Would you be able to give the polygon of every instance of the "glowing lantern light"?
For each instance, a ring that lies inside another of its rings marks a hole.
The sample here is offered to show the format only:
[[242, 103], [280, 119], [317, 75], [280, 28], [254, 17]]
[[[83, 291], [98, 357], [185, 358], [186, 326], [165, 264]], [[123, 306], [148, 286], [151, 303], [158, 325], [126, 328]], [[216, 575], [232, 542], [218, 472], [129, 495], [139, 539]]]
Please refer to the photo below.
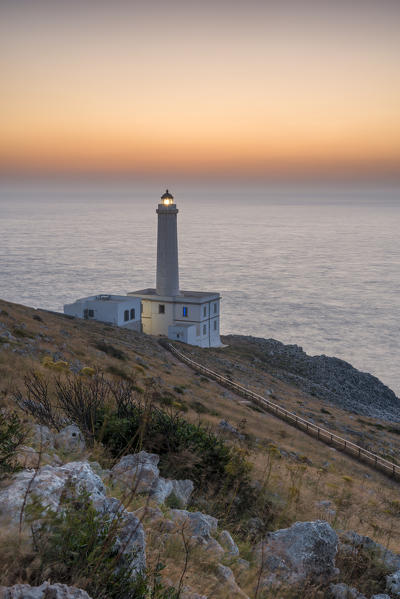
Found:
[[174, 198], [173, 198], [172, 194], [169, 193], [168, 188], [165, 193], [161, 196], [162, 203], [164, 206], [168, 206], [173, 204], [173, 202]]

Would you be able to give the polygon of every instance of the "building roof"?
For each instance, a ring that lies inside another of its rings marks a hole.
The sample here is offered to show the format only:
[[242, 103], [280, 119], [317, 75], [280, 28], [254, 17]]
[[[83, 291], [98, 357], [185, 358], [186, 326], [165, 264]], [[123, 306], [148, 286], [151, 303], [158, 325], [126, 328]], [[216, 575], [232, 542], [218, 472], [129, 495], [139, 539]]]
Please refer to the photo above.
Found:
[[128, 296], [105, 294], [98, 294], [100, 295], [86, 297], [77, 299], [72, 303], [93, 302], [98, 301], [110, 303], [123, 303], [132, 300], [132, 296]]
[[219, 299], [221, 295], [217, 292], [209, 292], [195, 291], [181, 290], [179, 295], [175, 296], [162, 296], [158, 295], [156, 289], [148, 288], [143, 290], [133, 291], [128, 293], [129, 296], [135, 296], [155, 301], [170, 301], [181, 302], [184, 300], [190, 303], [201, 303], [212, 300]]

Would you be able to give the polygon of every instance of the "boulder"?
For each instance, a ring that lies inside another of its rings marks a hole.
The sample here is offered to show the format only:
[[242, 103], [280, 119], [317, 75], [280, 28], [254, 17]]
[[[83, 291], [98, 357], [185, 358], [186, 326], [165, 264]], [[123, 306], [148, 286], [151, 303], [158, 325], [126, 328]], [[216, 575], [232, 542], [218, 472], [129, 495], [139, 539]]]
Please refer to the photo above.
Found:
[[256, 549], [263, 563], [263, 586], [270, 586], [283, 581], [293, 584], [306, 580], [317, 580], [323, 582], [327, 582], [337, 575], [338, 571], [335, 565], [335, 558], [337, 550], [338, 540], [336, 533], [327, 522], [318, 520], [310, 522], [297, 522], [287, 529], [282, 529], [268, 535], [263, 542], [259, 543]]
[[212, 537], [211, 533], [216, 532], [218, 524], [218, 520], [211, 516], [198, 512], [189, 512], [185, 510], [175, 509], [170, 510], [171, 520], [180, 524], [185, 524], [185, 527], [190, 531], [193, 536], [206, 542], [210, 541]]
[[188, 504], [192, 493], [194, 489], [194, 485], [192, 481], [188, 479], [183, 480], [171, 480], [172, 486], [172, 491], [180, 503], [184, 507]]
[[[35, 473], [24, 471], [14, 475], [11, 483], [7, 487], [0, 491], [0, 518], [8, 524], [18, 524], [23, 507], [29, 504], [32, 497], [38, 498], [44, 508], [49, 507], [56, 510], [59, 504], [60, 498], [66, 484], [77, 492], [84, 490], [88, 493], [95, 509], [100, 513], [107, 513], [118, 518], [120, 529], [117, 540], [117, 548], [121, 548], [121, 562], [125, 566], [131, 568], [133, 575], [145, 568], [145, 537], [143, 527], [134, 514], [127, 512], [118, 500], [107, 496], [105, 487], [99, 476], [94, 473], [87, 462], [72, 462], [56, 468], [48, 465], [41, 468]], [[134, 556], [132, 560], [132, 551]]]
[[389, 595], [385, 594], [376, 594], [371, 597], [371, 599], [391, 599], [391, 597]]
[[119, 462], [112, 468], [111, 473], [112, 477], [123, 483], [131, 489], [135, 489], [139, 493], [155, 493], [159, 479], [159, 470], [157, 466], [159, 459], [158, 455], [141, 451], [140, 453], [127, 455], [123, 456]]
[[56, 435], [55, 440], [55, 447], [62, 450], [66, 452], [81, 452], [85, 450], [86, 446], [85, 440], [83, 435], [80, 430], [76, 425], [69, 425], [63, 429]]
[[400, 570], [386, 577], [386, 589], [392, 596], [396, 598], [400, 598]]
[[351, 587], [344, 583], [338, 583], [329, 587], [332, 599], [367, 599], [364, 595], [358, 592], [356, 588]]
[[225, 587], [229, 588], [229, 598], [235, 597], [244, 599], [248, 599], [244, 592], [241, 590], [236, 582], [234, 574], [230, 568], [219, 563], [216, 568], [216, 575], [220, 583]]
[[83, 590], [63, 584], [51, 584], [45, 581], [42, 585], [35, 587], [25, 584], [18, 584], [11, 587], [0, 587], [0, 599], [91, 599], [89, 595]]
[[220, 543], [226, 550], [230, 555], [235, 556], [239, 555], [239, 551], [238, 547], [234, 541], [233, 540], [229, 532], [225, 530], [223, 530], [219, 538], [220, 542]]
[[158, 468], [159, 456], [142, 451], [136, 454], [130, 454], [123, 457], [111, 470], [111, 476], [116, 480], [139, 493], [148, 494], [159, 504], [164, 503], [169, 496], [173, 493], [182, 507], [186, 507], [194, 488], [193, 482], [189, 480], [177, 480], [165, 479], [161, 477]]

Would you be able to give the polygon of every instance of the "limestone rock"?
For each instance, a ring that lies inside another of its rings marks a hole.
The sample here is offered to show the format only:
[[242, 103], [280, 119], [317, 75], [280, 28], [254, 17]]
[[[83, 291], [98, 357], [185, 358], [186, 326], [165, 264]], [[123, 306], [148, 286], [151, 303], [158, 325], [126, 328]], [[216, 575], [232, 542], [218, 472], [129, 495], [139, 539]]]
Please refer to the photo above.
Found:
[[386, 577], [386, 590], [391, 593], [392, 596], [398, 598], [400, 597], [400, 570]]
[[183, 480], [171, 480], [172, 486], [172, 491], [175, 495], [183, 507], [187, 505], [189, 501], [194, 489], [194, 485], [192, 481], [188, 479]]
[[140, 453], [127, 455], [123, 456], [119, 462], [112, 468], [111, 473], [114, 478], [121, 482], [125, 483], [129, 488], [134, 489], [140, 493], [151, 493], [156, 490], [159, 477], [159, 470], [157, 466], [159, 459], [158, 455], [141, 451]]
[[221, 544], [227, 551], [230, 555], [235, 556], [239, 555], [239, 550], [237, 545], [236, 544], [233, 540], [229, 532], [225, 530], [223, 530], [219, 538]]
[[159, 457], [158, 455], [142, 451], [136, 454], [130, 454], [125, 456], [112, 468], [111, 473], [112, 477], [132, 489], [139, 493], [148, 494], [159, 504], [164, 503], [173, 492], [182, 507], [186, 507], [194, 488], [193, 482], [189, 480], [174, 480], [161, 478], [158, 467]]
[[26, 584], [18, 584], [11, 587], [0, 587], [0, 599], [91, 599], [89, 595], [83, 590], [63, 584], [52, 584], [45, 582], [36, 588]]
[[[14, 476], [10, 485], [0, 491], [0, 518], [14, 524], [18, 524], [22, 507], [29, 504], [32, 496], [37, 497], [43, 506], [57, 509], [61, 495], [67, 483], [78, 492], [85, 489], [89, 495], [94, 507], [98, 512], [112, 514], [118, 518], [121, 529], [116, 543], [117, 548], [121, 548], [121, 559], [125, 566], [131, 568], [133, 574], [144, 569], [145, 565], [145, 537], [143, 528], [140, 522], [133, 513], [127, 512], [118, 500], [107, 496], [105, 487], [99, 476], [94, 473], [87, 462], [72, 462], [60, 467], [44, 466], [34, 473], [27, 471], [20, 472]], [[130, 555], [133, 550], [134, 554], [133, 560]]]
[[257, 546], [257, 553], [262, 556], [264, 573], [263, 582], [265, 586], [271, 585], [284, 580], [290, 584], [294, 584], [307, 579], [320, 580], [326, 582], [332, 579], [339, 572], [335, 567], [335, 558], [337, 550], [338, 539], [336, 533], [327, 522], [317, 520], [312, 522], [297, 522], [287, 529], [282, 529], [268, 535], [264, 541]]
[[211, 532], [216, 532], [218, 524], [218, 520], [211, 516], [198, 512], [189, 512], [185, 510], [173, 509], [170, 512], [172, 520], [180, 524], [184, 524], [192, 534], [192, 536], [208, 541], [212, 538]]
[[236, 582], [233, 572], [230, 568], [221, 564], [217, 564], [216, 573], [217, 577], [221, 583], [225, 586], [229, 588], [229, 597], [236, 597], [244, 599], [248, 599], [244, 592], [240, 589]]
[[79, 428], [75, 425], [69, 425], [63, 429], [56, 435], [55, 440], [55, 444], [56, 448], [60, 449], [66, 452], [80, 452], [85, 450], [86, 446], [85, 440]]
[[351, 587], [344, 583], [338, 583], [340, 584], [331, 585], [329, 589], [332, 597], [332, 599], [367, 599], [364, 595], [358, 592], [356, 588]]

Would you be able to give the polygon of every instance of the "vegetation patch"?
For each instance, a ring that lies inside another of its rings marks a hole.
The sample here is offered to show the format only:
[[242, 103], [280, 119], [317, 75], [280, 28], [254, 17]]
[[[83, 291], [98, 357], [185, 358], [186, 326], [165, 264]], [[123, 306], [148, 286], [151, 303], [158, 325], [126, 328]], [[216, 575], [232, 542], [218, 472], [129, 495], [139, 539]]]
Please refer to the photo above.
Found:
[[0, 412], [0, 480], [4, 477], [13, 473], [20, 469], [17, 460], [17, 450], [24, 442], [26, 434], [21, 421], [17, 414], [13, 413], [8, 415]]
[[109, 344], [104, 341], [99, 341], [94, 344], [94, 347], [100, 351], [101, 351], [112, 357], [123, 361], [127, 360], [127, 356], [123, 351], [119, 349], [114, 347], [113, 345]]

